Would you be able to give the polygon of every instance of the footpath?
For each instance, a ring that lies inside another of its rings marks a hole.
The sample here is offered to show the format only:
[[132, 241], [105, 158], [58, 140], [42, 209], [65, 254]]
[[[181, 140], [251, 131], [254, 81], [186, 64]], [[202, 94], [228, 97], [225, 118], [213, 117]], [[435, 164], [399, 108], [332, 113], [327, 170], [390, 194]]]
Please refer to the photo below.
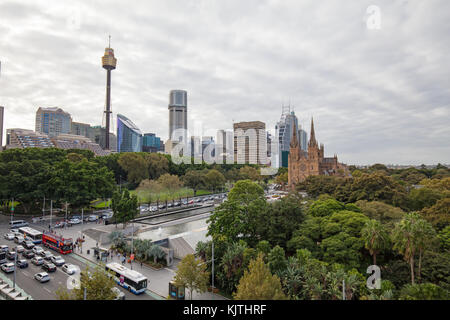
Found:
[[[134, 270], [142, 274], [148, 278], [147, 293], [154, 298], [159, 300], [168, 298], [169, 292], [169, 282], [174, 278], [176, 271], [176, 266], [179, 261], [175, 261], [174, 265], [170, 267], [166, 267], [158, 270], [145, 265], [141, 266], [140, 262], [125, 263], [126, 267]], [[98, 244], [101, 248], [109, 249], [111, 245], [98, 240], [101, 240], [108, 235], [104, 231], [110, 229], [104, 227], [111, 227], [98, 224], [91, 224], [89, 230], [90, 232], [71, 230], [71, 228], [58, 230], [58, 234], [62, 234], [65, 237], [71, 237], [74, 241], [79, 238], [81, 233], [85, 236], [85, 240], [82, 245], [81, 249], [74, 249], [73, 254], [76, 259], [76, 256], [87, 260], [92, 264], [96, 265], [97, 262], [94, 256], [93, 248]], [[194, 292], [192, 296], [192, 300], [227, 300], [227, 298], [211, 292], [207, 292], [200, 294]], [[96, 230], [100, 234], [99, 239], [93, 239], [88, 235], [92, 235], [92, 230]], [[120, 262], [119, 258], [116, 256], [114, 257], [109, 257], [107, 262]], [[189, 297], [188, 292], [186, 292], [186, 296]], [[89, 250], [89, 255], [86, 251]]]

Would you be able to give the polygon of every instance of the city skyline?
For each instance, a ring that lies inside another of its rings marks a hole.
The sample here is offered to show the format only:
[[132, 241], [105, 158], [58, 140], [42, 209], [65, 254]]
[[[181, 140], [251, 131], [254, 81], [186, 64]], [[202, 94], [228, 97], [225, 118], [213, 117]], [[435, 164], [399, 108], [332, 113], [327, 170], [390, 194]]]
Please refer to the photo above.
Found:
[[379, 30], [369, 30], [366, 25], [368, 1], [343, 5], [326, 1], [320, 3], [287, 1], [220, 2], [219, 1], [176, 1], [135, 3], [132, 10], [123, 3], [105, 10], [101, 4], [88, 2], [77, 4], [61, 1], [48, 6], [48, 2], [3, 1], [0, 7], [0, 60], [3, 66], [0, 81], [0, 105], [5, 106], [4, 128], [34, 128], [35, 112], [38, 107], [60, 106], [80, 122], [95, 125], [101, 122], [105, 105], [104, 71], [99, 65], [99, 56], [108, 44], [108, 34], [112, 35], [111, 46], [122, 60], [114, 72], [112, 109], [115, 119], [119, 112], [132, 119], [143, 132], [154, 132], [164, 140], [168, 139], [167, 92], [179, 88], [189, 92], [188, 129], [194, 121], [201, 121], [206, 129], [232, 129], [233, 122], [264, 121], [268, 130], [274, 128], [281, 111], [281, 105], [289, 100], [302, 126], [306, 126], [312, 115], [317, 121], [316, 130], [321, 132], [320, 137], [327, 144], [329, 154], [339, 153], [340, 161], [351, 164], [387, 163], [408, 164], [450, 163], [450, 151], [448, 147], [450, 107], [449, 64], [446, 54], [450, 46], [446, 36], [450, 5], [444, 1], [425, 2], [378, 1], [381, 12], [381, 26]]

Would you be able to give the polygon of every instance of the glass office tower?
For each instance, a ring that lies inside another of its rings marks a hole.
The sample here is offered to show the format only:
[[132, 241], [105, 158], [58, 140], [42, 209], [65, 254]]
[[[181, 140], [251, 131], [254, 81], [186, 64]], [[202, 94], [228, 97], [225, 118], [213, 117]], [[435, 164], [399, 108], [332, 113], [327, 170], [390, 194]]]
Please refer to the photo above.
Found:
[[117, 152], [142, 152], [143, 136], [142, 133], [136, 125], [129, 119], [121, 114], [117, 114]]

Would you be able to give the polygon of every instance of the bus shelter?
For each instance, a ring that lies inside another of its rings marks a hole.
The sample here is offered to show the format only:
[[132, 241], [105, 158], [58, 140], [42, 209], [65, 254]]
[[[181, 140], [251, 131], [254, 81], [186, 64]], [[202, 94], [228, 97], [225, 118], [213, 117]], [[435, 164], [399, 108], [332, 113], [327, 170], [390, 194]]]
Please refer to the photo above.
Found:
[[99, 247], [94, 247], [92, 248], [94, 255], [95, 258], [99, 257], [98, 258], [98, 259], [104, 262], [106, 262], [109, 255], [109, 253], [107, 249]]
[[178, 300], [185, 300], [185, 288], [181, 286], [182, 287], [177, 286], [172, 280], [170, 283], [169, 281], [169, 294], [171, 298]]

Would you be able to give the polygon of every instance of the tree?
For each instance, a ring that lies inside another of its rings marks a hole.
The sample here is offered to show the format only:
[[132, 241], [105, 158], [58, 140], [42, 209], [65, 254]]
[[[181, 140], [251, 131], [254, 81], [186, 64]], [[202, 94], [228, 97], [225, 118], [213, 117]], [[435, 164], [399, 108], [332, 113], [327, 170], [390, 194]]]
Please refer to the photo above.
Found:
[[169, 163], [167, 158], [160, 154], [156, 153], [144, 153], [144, 158], [146, 162], [148, 170], [148, 177], [151, 179], [157, 179], [162, 175], [169, 172]]
[[75, 288], [70, 292], [61, 288], [60, 287], [56, 293], [59, 300], [84, 300], [84, 296], [86, 292], [86, 300], [113, 300], [116, 298], [116, 294], [111, 290], [116, 286], [112, 276], [107, 273], [103, 268], [105, 267], [97, 266], [93, 273], [90, 272], [88, 267], [83, 271], [81, 273], [80, 282], [80, 286]]
[[123, 222], [123, 228], [125, 228], [125, 224], [136, 216], [137, 216], [139, 211], [138, 206], [138, 201], [136, 195], [130, 195], [129, 191], [126, 189], [121, 193], [115, 192], [112, 198], [112, 208], [116, 222]]
[[259, 254], [256, 260], [252, 260], [249, 265], [248, 271], [246, 270], [237, 287], [237, 291], [234, 295], [234, 299], [239, 300], [285, 300], [286, 296], [284, 295], [279, 277], [271, 274], [268, 266], [264, 263], [262, 254]]
[[193, 254], [187, 254], [181, 261], [178, 266], [174, 281], [177, 286], [182, 286], [188, 289], [190, 293], [190, 298], [192, 301], [192, 295], [193, 291], [197, 291], [199, 293], [206, 292], [209, 281], [209, 272], [206, 271], [206, 264], [200, 259], [196, 259]]
[[181, 187], [182, 185], [182, 183], [178, 177], [178, 176], [166, 173], [160, 176], [157, 181], [165, 188], [171, 191], [173, 191]]
[[414, 268], [415, 256], [418, 252], [420, 261], [423, 254], [430, 245], [434, 236], [434, 231], [431, 226], [431, 225], [424, 221], [418, 213], [413, 212], [406, 215], [395, 227], [392, 237], [394, 244], [394, 249], [404, 256], [404, 260], [410, 263], [411, 283], [415, 284], [415, 273]]
[[364, 214], [370, 218], [378, 220], [383, 223], [400, 220], [404, 216], [405, 212], [401, 209], [393, 206], [380, 201], [375, 201], [359, 200], [354, 204], [359, 207]]
[[376, 257], [378, 253], [388, 248], [390, 241], [389, 235], [387, 231], [379, 221], [375, 220], [368, 220], [365, 225], [361, 231], [361, 234], [364, 240], [365, 248], [368, 249], [373, 258], [373, 264], [376, 265]]
[[182, 180], [186, 186], [192, 188], [194, 192], [194, 196], [196, 196], [196, 192], [202, 187], [205, 185], [205, 175], [203, 171], [197, 170], [190, 170], [186, 172], [186, 173], [182, 178]]
[[163, 250], [159, 245], [152, 245], [150, 246], [149, 246], [147, 251], [149, 256], [152, 256], [154, 260], [154, 263], [158, 262], [157, 261], [157, 259], [161, 259], [165, 257], [166, 253]]
[[262, 177], [259, 172], [258, 169], [255, 168], [250, 166], [245, 166], [239, 169], [239, 173], [240, 179], [245, 180], [258, 181], [262, 180]]
[[137, 153], [128, 152], [126, 153], [121, 153], [119, 157], [118, 162], [122, 169], [124, 169], [127, 173], [127, 179], [128, 181], [137, 185], [143, 180], [149, 178], [149, 173], [147, 161], [141, 155]]
[[286, 261], [284, 249], [277, 245], [270, 252], [268, 256], [268, 265], [273, 275], [274, 274], [279, 274], [285, 269], [287, 265], [287, 261]]
[[424, 208], [420, 213], [426, 220], [432, 224], [435, 229], [440, 230], [450, 225], [450, 196], [449, 198], [445, 198], [437, 201], [436, 204], [429, 208]]
[[225, 183], [225, 178], [222, 173], [221, 173], [217, 170], [213, 169], [208, 171], [208, 172], [205, 176], [205, 182], [209, 189], [210, 190], [215, 191], [221, 188], [222, 188]]
[[438, 191], [434, 190], [430, 188], [424, 187], [425, 188], [413, 189], [411, 190], [408, 197], [409, 199], [410, 210], [421, 210], [426, 207], [432, 207], [436, 202], [442, 198], [442, 194]]
[[408, 284], [403, 287], [400, 292], [399, 300], [448, 300], [450, 297], [448, 291], [447, 291], [440, 287], [431, 283], [425, 283], [423, 284]]

